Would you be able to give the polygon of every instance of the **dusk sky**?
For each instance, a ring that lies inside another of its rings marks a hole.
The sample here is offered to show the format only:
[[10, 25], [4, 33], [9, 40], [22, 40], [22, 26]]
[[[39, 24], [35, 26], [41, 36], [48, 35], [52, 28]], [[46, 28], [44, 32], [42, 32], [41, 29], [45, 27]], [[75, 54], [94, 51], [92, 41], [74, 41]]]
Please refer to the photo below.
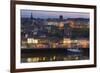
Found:
[[63, 15], [64, 20], [66, 18], [89, 18], [90, 16], [90, 14], [85, 12], [86, 13], [80, 12], [69, 12], [55, 11], [46, 11], [40, 10], [42, 11], [38, 10], [21, 10], [21, 17], [26, 17], [30, 18], [32, 12], [33, 18], [59, 18], [60, 15]]

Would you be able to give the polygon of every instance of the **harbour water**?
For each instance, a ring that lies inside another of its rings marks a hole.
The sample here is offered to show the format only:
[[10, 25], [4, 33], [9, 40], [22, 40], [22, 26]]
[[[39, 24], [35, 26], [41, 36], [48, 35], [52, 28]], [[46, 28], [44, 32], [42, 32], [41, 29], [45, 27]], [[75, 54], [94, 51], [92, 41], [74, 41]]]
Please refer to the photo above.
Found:
[[30, 62], [28, 63], [35, 62], [41, 62], [56, 61], [65, 61], [80, 60], [85, 60], [89, 59], [89, 48], [80, 48], [76, 49], [64, 48], [57, 48], [49, 49], [47, 48], [43, 49], [43, 48], [38, 49], [28, 48], [27, 49], [23, 48], [22, 50], [21, 48], [21, 62], [23, 63]]

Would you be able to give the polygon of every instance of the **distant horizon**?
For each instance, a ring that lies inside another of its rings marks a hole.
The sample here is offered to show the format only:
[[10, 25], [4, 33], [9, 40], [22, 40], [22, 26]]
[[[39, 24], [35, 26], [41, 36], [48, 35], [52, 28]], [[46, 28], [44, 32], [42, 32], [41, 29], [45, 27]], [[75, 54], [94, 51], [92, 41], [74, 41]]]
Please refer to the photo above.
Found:
[[21, 10], [21, 18], [30, 18], [32, 13], [33, 18], [39, 18], [43, 19], [54, 18], [59, 18], [60, 15], [64, 16], [63, 17], [63, 19], [74, 18], [84, 18], [89, 19], [90, 18], [90, 14], [85, 12], [84, 13], [82, 12], [71, 12], [57, 11], [51, 11], [37, 10]]
[[[58, 18], [38, 18], [41, 19], [60, 19]], [[72, 17], [69, 18], [63, 18], [66, 19], [71, 19], [70, 18], [72, 19], [79, 19], [77, 18], [71, 18]], [[81, 20], [81, 18], [84, 19], [90, 19], [88, 18], [84, 18], [80, 17]], [[29, 17], [20, 17], [23, 18], [31, 18]], [[37, 18], [36, 18], [34, 19], [39, 19]]]

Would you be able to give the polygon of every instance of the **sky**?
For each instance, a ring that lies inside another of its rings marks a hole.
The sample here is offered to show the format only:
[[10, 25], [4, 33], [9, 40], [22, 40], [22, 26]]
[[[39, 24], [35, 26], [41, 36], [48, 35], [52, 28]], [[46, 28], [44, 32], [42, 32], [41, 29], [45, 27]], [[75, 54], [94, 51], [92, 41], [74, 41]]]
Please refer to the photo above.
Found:
[[80, 12], [69, 12], [55, 11], [50, 11], [36, 10], [21, 10], [21, 17], [26, 17], [30, 18], [31, 14], [33, 15], [33, 18], [59, 18], [60, 15], [62, 15], [64, 19], [69, 18], [89, 18], [90, 14], [85, 12], [86, 13]]

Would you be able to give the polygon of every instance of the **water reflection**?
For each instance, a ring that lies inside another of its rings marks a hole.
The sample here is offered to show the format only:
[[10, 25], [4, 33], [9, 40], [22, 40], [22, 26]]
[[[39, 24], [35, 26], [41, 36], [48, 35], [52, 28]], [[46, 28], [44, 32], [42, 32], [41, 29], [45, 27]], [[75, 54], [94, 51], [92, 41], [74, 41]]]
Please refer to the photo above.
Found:
[[47, 62], [52, 61], [66, 61], [81, 60], [85, 60], [89, 59], [89, 52], [88, 54], [89, 50], [88, 48], [86, 49], [78, 49], [81, 51], [74, 51], [70, 50], [66, 49], [68, 50], [64, 49], [58, 49], [60, 50], [56, 49], [55, 50], [53, 49], [43, 49], [43, 51], [41, 50], [36, 50], [38, 49], [34, 50], [35, 49], [27, 50], [28, 49], [24, 50], [26, 49], [22, 50], [23, 51], [21, 57], [21, 62], [25, 63], [25, 62], [29, 63], [34, 62], [45, 62], [49, 61]]

